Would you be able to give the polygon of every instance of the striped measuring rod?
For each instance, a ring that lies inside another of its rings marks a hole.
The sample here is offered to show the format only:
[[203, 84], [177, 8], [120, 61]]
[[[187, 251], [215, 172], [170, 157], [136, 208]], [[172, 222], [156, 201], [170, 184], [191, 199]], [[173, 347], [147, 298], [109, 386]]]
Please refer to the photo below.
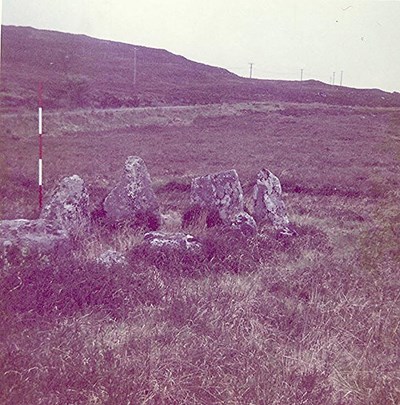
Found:
[[42, 83], [39, 83], [38, 96], [38, 130], [39, 150], [38, 169], [38, 173], [39, 195], [39, 210], [42, 211], [43, 201], [43, 143], [42, 139], [43, 131], [43, 120], [42, 113], [43, 115], [42, 96], [43, 87]]

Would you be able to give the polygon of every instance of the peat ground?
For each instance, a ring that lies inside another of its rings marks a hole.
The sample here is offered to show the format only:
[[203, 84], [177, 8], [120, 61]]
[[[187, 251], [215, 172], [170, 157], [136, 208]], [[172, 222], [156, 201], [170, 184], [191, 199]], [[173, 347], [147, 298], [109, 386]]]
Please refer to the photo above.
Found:
[[[163, 211], [185, 212], [189, 204], [190, 177], [233, 168], [237, 169], [248, 201], [257, 171], [265, 166], [280, 178], [290, 216], [300, 233], [295, 239], [278, 239], [268, 233], [250, 240], [240, 239], [197, 224], [188, 230], [205, 238], [206, 258], [144, 254], [139, 247], [143, 233], [125, 227], [111, 233], [99, 226], [76, 240], [76, 251], [45, 261], [38, 259], [1, 272], [1, 307], [3, 322], [0, 338], [2, 403], [11, 404], [290, 404], [396, 404], [400, 401], [399, 378], [399, 294], [400, 222], [399, 213], [400, 111], [395, 108], [338, 107], [317, 104], [265, 103], [241, 103], [210, 106], [56, 112], [45, 116], [44, 173], [46, 196], [63, 176], [78, 174], [87, 182], [94, 211], [118, 180], [127, 155], [138, 155], [145, 160]], [[2, 123], [2, 149], [1, 218], [37, 217], [37, 143], [35, 115], [7, 114]], [[99, 253], [110, 246], [127, 253], [129, 270], [116, 266], [108, 270], [94, 262]]]

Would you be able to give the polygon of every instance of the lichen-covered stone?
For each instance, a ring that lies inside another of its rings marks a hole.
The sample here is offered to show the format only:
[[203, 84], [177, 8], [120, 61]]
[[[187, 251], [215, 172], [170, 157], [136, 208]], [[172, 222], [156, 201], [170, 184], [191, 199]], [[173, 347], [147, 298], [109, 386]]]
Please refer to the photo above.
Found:
[[65, 229], [59, 227], [59, 224], [43, 219], [32, 220], [22, 219], [16, 219], [14, 220], [6, 220], [0, 221], [0, 245], [1, 249], [0, 256], [0, 261], [4, 266], [11, 265], [25, 261], [29, 262], [30, 258], [36, 254], [46, 254], [63, 249], [70, 249], [70, 241], [68, 233]]
[[103, 207], [106, 218], [112, 222], [128, 221], [133, 222], [143, 222], [143, 225], [148, 225], [155, 230], [160, 225], [160, 218], [159, 205], [152, 187], [151, 179], [144, 162], [140, 157], [131, 156], [126, 159], [123, 175], [119, 183], [104, 200]]
[[193, 252], [197, 252], [201, 250], [201, 245], [200, 241], [193, 236], [188, 234], [182, 233], [153, 232], [149, 232], [144, 235], [144, 243], [150, 247], [156, 249], [160, 251], [170, 251]]
[[48, 202], [44, 207], [40, 215], [40, 218], [53, 222], [61, 227], [71, 233], [81, 230], [86, 230], [90, 223], [89, 206], [89, 196], [83, 180], [78, 175], [74, 175], [69, 177], [64, 177], [52, 194]]
[[254, 211], [254, 218], [258, 225], [264, 224], [266, 222], [271, 224], [276, 229], [284, 229], [289, 225], [289, 221], [285, 205], [282, 199], [282, 188], [279, 179], [267, 169], [262, 169], [257, 175], [257, 181], [253, 191]]
[[235, 215], [243, 211], [244, 206], [242, 189], [236, 169], [199, 177], [193, 179], [191, 189], [191, 203], [205, 208], [210, 211], [217, 210], [221, 219], [224, 224], [230, 224]]
[[128, 263], [126, 258], [123, 254], [112, 249], [109, 249], [101, 254], [97, 259], [97, 263], [102, 264], [107, 267], [111, 267], [114, 265], [126, 266]]
[[258, 228], [256, 222], [252, 216], [246, 212], [242, 212], [235, 215], [231, 224], [232, 228], [238, 231], [243, 235], [247, 237], [253, 237], [257, 235]]

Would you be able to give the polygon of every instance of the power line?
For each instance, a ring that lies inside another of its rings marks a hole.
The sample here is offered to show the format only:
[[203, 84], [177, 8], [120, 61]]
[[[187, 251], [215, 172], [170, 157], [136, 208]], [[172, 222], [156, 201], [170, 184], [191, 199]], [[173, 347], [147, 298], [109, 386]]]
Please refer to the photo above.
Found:
[[[314, 71], [311, 67], [311, 70], [303, 68], [294, 68], [284, 67], [278, 71], [263, 69], [263, 66], [257, 65], [257, 77], [261, 79], [284, 80], [296, 80], [305, 81], [305, 75], [306, 71], [308, 80], [317, 80], [328, 83], [332, 85], [343, 85], [344, 72], [342, 69], [340, 72], [340, 79], [336, 71], [332, 72], [329, 76], [329, 82], [326, 78], [325, 80], [323, 71]], [[248, 78], [254, 78], [254, 67], [255, 63], [249, 61], [248, 66]], [[246, 68], [243, 66], [238, 66], [234, 67], [227, 67], [227, 69], [233, 69], [237, 71], [244, 71]], [[242, 74], [237, 72], [237, 74], [242, 75]], [[244, 73], [242, 77], [245, 77]], [[278, 75], [280, 78], [278, 79]]]

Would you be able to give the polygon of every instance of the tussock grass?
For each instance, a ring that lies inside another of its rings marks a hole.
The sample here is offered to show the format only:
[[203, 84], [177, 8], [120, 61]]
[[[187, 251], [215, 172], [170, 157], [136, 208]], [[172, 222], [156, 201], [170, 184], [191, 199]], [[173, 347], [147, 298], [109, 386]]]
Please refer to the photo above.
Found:
[[[307, 404], [359, 405], [396, 404], [400, 402], [398, 361], [400, 342], [399, 279], [400, 245], [398, 225], [398, 111], [377, 110], [328, 113], [313, 106], [268, 113], [259, 106], [228, 117], [188, 116], [193, 124], [134, 130], [109, 134], [85, 132], [47, 140], [46, 189], [50, 189], [60, 177], [77, 172], [90, 184], [93, 212], [116, 182], [127, 154], [142, 155], [152, 175], [163, 213], [170, 212], [169, 222], [162, 223], [163, 230], [179, 230], [181, 221], [185, 231], [201, 238], [204, 248], [202, 254], [170, 253], [159, 254], [142, 245], [143, 233], [127, 226], [110, 229], [95, 221], [89, 235], [76, 235], [74, 254], [60, 252], [59, 256], [30, 258], [0, 272], [0, 309], [2, 321], [0, 329], [0, 402], [6, 404]], [[281, 178], [289, 214], [299, 235], [294, 238], [278, 237], [268, 229], [255, 238], [246, 239], [215, 225], [204, 213], [189, 206], [189, 177], [237, 167], [248, 202], [256, 171], [265, 165]], [[5, 134], [4, 150], [8, 157], [1, 190], [2, 218], [37, 217], [36, 186], [27, 179], [35, 175], [37, 159], [31, 156], [33, 140]], [[128, 265], [107, 267], [97, 264], [95, 258], [109, 248], [126, 253]]]
[[112, 230], [112, 232], [106, 227], [92, 228], [89, 236], [87, 233], [82, 233], [76, 237], [75, 242], [76, 247], [73, 253], [74, 257], [79, 261], [91, 263], [95, 262], [101, 254], [108, 250], [113, 250], [124, 254], [130, 251], [135, 247], [140, 245], [143, 241], [145, 230], [143, 229], [132, 232], [132, 226], [122, 226]]
[[[355, 253], [344, 260], [333, 254], [332, 240], [305, 217], [297, 239], [277, 240], [272, 234], [246, 241], [212, 229], [204, 230], [205, 256], [171, 254], [162, 256], [131, 243], [128, 268], [115, 265], [110, 269], [79, 257], [59, 256], [41, 264], [23, 263], [2, 275], [0, 296], [3, 324], [1, 344], [3, 389], [1, 403], [105, 403], [282, 404], [290, 403], [331, 404], [396, 404], [400, 397], [396, 364], [398, 356], [399, 283], [395, 258], [379, 261], [373, 271], [364, 271]], [[100, 232], [95, 240], [82, 242], [82, 251], [87, 251], [87, 258], [95, 256], [94, 246], [99, 246], [102, 239]]]

